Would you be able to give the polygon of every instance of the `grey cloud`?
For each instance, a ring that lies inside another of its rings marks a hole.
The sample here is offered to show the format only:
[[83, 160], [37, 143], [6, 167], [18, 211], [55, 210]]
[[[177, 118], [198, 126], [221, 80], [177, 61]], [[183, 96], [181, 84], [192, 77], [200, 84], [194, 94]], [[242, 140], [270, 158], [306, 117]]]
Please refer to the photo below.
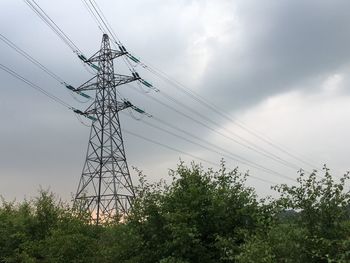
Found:
[[220, 54], [213, 57], [207, 68], [206, 76], [201, 83], [209, 97], [214, 97], [218, 101], [233, 109], [249, 106], [269, 96], [287, 91], [296, 87], [305, 89], [309, 87], [300, 87], [300, 83], [340, 70], [349, 65], [350, 52], [349, 48], [350, 40], [350, 17], [347, 12], [350, 8], [350, 1], [301, 1], [266, 1], [262, 4], [257, 4], [250, 1], [239, 2], [238, 9], [241, 16], [243, 28], [243, 50], [237, 55], [234, 51], [230, 52], [229, 47]]

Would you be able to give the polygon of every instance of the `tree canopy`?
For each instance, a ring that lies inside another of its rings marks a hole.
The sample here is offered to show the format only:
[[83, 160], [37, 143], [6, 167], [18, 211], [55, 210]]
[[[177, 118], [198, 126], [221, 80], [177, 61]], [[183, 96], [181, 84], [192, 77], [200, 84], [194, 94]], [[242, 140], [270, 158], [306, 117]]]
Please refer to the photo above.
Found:
[[189, 167], [181, 163], [178, 167], [170, 172], [171, 179], [169, 185], [163, 181], [156, 183], [149, 183], [143, 174], [139, 172], [140, 183], [137, 189], [137, 196], [129, 215], [125, 220], [116, 220], [105, 225], [97, 226], [90, 224], [88, 217], [82, 215], [47, 191], [40, 191], [37, 198], [19, 203], [2, 201], [0, 208], [0, 262], [72, 262], [179, 263], [199, 262], [204, 263], [225, 262], [350, 262], [350, 194], [346, 185], [349, 180], [349, 174], [344, 175], [339, 181], [332, 177], [328, 169], [324, 169], [323, 175], [314, 172], [309, 175], [299, 173], [296, 185], [278, 185], [273, 187], [279, 194], [278, 198], [259, 199], [253, 188], [247, 186], [246, 181], [249, 175], [242, 173], [237, 169], [230, 171], [226, 169], [224, 162], [218, 171], [211, 169], [205, 170], [199, 165], [193, 164]]

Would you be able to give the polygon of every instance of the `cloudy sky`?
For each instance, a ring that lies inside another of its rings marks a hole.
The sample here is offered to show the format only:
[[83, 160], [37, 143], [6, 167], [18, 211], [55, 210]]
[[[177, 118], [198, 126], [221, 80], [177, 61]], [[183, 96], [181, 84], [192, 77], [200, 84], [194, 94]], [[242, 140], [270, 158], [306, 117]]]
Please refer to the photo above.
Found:
[[[224, 156], [229, 168], [239, 166], [242, 171], [248, 170], [253, 176], [277, 183], [294, 183], [284, 177], [243, 164], [222, 155], [199, 146], [213, 144], [228, 152], [270, 169], [285, 177], [296, 178], [298, 166], [308, 171], [326, 164], [338, 176], [349, 170], [350, 96], [348, 85], [350, 81], [350, 2], [346, 0], [283, 0], [279, 1], [265, 0], [132, 0], [128, 1], [96, 0], [118, 37], [129, 51], [146, 63], [162, 71], [220, 109], [225, 117], [196, 102], [178, 89], [139, 66], [135, 68], [140, 75], [160, 89], [160, 93], [150, 92], [135, 85], [119, 87], [120, 94], [156, 117], [145, 121], [186, 138], [187, 141], [153, 128], [127, 111], [121, 115], [122, 128], [183, 152], [175, 152], [124, 132], [125, 144], [129, 165], [139, 168], [153, 180], [167, 178], [168, 168], [175, 168], [180, 159], [189, 162], [198, 157], [205, 167], [213, 166]], [[81, 124], [73, 113], [4, 72], [0, 70], [1, 86], [0, 104], [1, 114], [0, 137], [0, 194], [8, 199], [34, 196], [39, 187], [49, 188], [67, 200], [76, 189], [84, 162], [90, 129]], [[50, 69], [68, 83], [77, 86], [89, 79], [91, 74], [73, 53], [33, 12], [22, 0], [0, 0], [0, 33]], [[59, 1], [35, 0], [88, 57], [99, 50], [102, 34], [81, 1], [63, 0]], [[0, 63], [8, 67], [76, 108], [84, 109], [89, 105], [75, 101], [62, 86], [0, 41]], [[248, 182], [260, 195], [270, 194], [270, 184], [251, 178]], [[158, 120], [169, 123], [194, 135], [197, 139], [163, 125]], [[115, 71], [127, 73], [125, 64], [116, 62]], [[132, 170], [133, 180], [136, 173]]]

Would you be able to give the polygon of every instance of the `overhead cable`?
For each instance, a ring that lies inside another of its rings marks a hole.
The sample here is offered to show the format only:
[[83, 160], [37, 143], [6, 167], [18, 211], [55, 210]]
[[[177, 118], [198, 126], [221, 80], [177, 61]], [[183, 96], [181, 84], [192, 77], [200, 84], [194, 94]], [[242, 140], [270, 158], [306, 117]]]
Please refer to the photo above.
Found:
[[72, 107], [67, 103], [62, 100], [56, 96], [47, 91], [35, 84], [23, 77], [14, 71], [7, 67], [2, 64], [0, 64], [0, 69], [6, 72], [19, 80], [20, 80], [28, 85], [34, 89], [35, 89], [51, 99], [56, 102], [69, 109], [72, 109]]
[[[214, 166], [220, 166], [220, 164], [207, 160], [192, 154], [178, 149], [170, 146], [148, 138], [130, 131], [125, 129], [121, 129], [124, 130], [122, 131], [133, 136], [154, 144], [158, 145], [162, 147], [188, 156], [192, 158], [196, 159]], [[251, 175], [248, 176], [250, 177], [263, 182], [271, 185], [276, 184], [276, 183], [267, 179], [262, 178]]]
[[[149, 67], [144, 64], [146, 69], [149, 69], [152, 73], [157, 75], [183, 92], [190, 97], [213, 111], [218, 114], [234, 123], [249, 133], [249, 129], [242, 124], [238, 122], [236, 122], [226, 114], [223, 114], [216, 106], [211, 103], [206, 101], [203, 97], [191, 90], [184, 88], [183, 85], [175, 80], [173, 80], [163, 72], [157, 69], [153, 69], [153, 67]], [[232, 134], [236, 137], [248, 144], [249, 146], [235, 140], [239, 144], [249, 149], [253, 148], [261, 154], [267, 157], [283, 164], [292, 168], [299, 168], [301, 167], [290, 162], [285, 160], [279, 156], [270, 152], [242, 137], [237, 134], [230, 132]], [[97, 23], [103, 23], [104, 27], [111, 35], [114, 39], [116, 43], [119, 47], [123, 46], [121, 42], [116, 35], [102, 11], [94, 0], [89, 0], [91, 5], [98, 17], [98, 19], [95, 14], [96, 21], [102, 21]], [[314, 167], [305, 161], [298, 157], [279, 147], [277, 149], [287, 154], [291, 157], [308, 165]], [[274, 146], [274, 144], [263, 137], [264, 136], [260, 136], [256, 133], [250, 133], [261, 140], [262, 138], [266, 142], [268, 142], [270, 146]], [[200, 114], [187, 106], [191, 111], [203, 118], [204, 114]], [[164, 93], [159, 93], [161, 94], [174, 101], [174, 98], [164, 95]], [[208, 122], [214, 123], [210, 118], [205, 117]], [[218, 125], [216, 121], [214, 125]], [[181, 103], [182, 107], [185, 104]], [[90, 11], [92, 9], [89, 7]]]

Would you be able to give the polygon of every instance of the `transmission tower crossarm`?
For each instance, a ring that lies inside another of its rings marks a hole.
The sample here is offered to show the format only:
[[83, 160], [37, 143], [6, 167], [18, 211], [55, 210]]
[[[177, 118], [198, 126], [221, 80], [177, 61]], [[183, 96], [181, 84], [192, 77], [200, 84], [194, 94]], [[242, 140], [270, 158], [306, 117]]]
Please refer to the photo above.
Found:
[[97, 88], [97, 75], [91, 78], [87, 81], [81, 85], [79, 87], [75, 88], [75, 92], [87, 91], [92, 90], [96, 90]]
[[71, 110], [73, 110], [73, 112], [79, 115], [81, 115], [93, 121], [95, 121], [98, 119], [96, 118], [90, 114], [89, 114], [78, 109], [72, 107]]
[[121, 111], [127, 108], [131, 108], [136, 107], [128, 101], [126, 101], [124, 100], [123, 102], [119, 101], [114, 101], [108, 104], [108, 103], [104, 105], [104, 109], [103, 109], [100, 107], [95, 107], [95, 105], [93, 104], [86, 110], [84, 112], [82, 111], [77, 112], [78, 114], [86, 116], [90, 116], [96, 114], [103, 111], [105, 112], [109, 110], [117, 112]]
[[[140, 79], [139, 75], [138, 74], [134, 74], [131, 76], [124, 75], [118, 74], [114, 74], [114, 79], [113, 77], [112, 83], [110, 83], [112, 88], [135, 81]], [[94, 90], [98, 90], [99, 88], [98, 83], [97, 76], [95, 76], [93, 77], [84, 83], [74, 90], [76, 92], [89, 91]]]
[[[148, 117], [152, 117], [152, 115], [148, 113], [144, 110], [136, 106], [126, 99], [123, 99], [123, 102], [117, 101], [112, 105], [105, 105], [106, 107], [105, 111], [106, 110], [108, 109], [115, 110], [118, 112], [128, 108], [130, 108], [139, 113]], [[92, 116], [98, 113], [98, 111], [102, 110], [95, 107], [93, 103], [88, 109], [83, 112], [83, 111], [73, 108], [72, 109], [74, 112], [78, 114], [93, 120], [97, 120]]]
[[[86, 63], [99, 62], [103, 58], [103, 54], [102, 56], [98, 50], [97, 52], [84, 62]], [[116, 50], [110, 50], [110, 53], [111, 59], [114, 59], [122, 56], [127, 54], [127, 52], [124, 52]]]
[[63, 82], [63, 84], [67, 89], [80, 95], [85, 98], [90, 99], [92, 99], [91, 96], [90, 96], [87, 94], [80, 91], [79, 91], [71, 85], [67, 84], [68, 83]]
[[124, 104], [131, 108], [135, 111], [148, 117], [152, 117], [153, 116], [142, 109], [134, 105], [129, 101], [125, 99], [124, 100]]
[[132, 82], [140, 79], [139, 75], [138, 74], [134, 74], [131, 76], [122, 75], [118, 74], [115, 74], [114, 77], [114, 87], [115, 87]]

